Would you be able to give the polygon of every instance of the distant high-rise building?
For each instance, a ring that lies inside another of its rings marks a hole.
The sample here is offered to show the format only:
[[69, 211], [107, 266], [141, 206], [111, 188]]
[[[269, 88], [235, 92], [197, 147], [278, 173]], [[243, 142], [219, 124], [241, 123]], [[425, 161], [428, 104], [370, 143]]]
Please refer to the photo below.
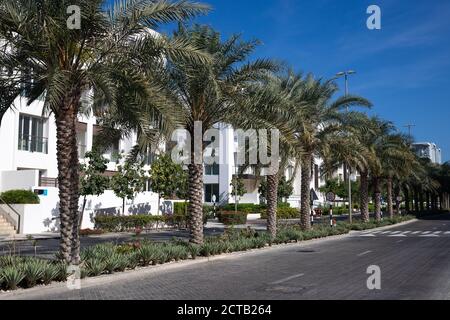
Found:
[[434, 143], [425, 142], [423, 143], [413, 143], [412, 147], [414, 151], [419, 157], [428, 159], [433, 163], [438, 164], [442, 164], [442, 150]]

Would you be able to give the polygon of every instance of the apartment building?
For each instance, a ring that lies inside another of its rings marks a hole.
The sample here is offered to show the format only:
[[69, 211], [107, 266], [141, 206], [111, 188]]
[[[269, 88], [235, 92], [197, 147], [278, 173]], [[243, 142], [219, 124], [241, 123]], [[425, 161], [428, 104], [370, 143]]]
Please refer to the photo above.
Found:
[[442, 164], [442, 150], [434, 143], [427, 142], [423, 142], [421, 143], [413, 143], [412, 147], [414, 151], [420, 158], [424, 158], [429, 159], [432, 163], [437, 164]]

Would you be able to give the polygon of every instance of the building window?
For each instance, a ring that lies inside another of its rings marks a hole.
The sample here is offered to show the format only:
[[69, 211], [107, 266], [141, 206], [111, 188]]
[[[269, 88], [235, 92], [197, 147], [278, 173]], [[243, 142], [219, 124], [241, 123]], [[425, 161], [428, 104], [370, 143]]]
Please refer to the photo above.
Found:
[[215, 165], [205, 165], [205, 175], [210, 176], [218, 176], [220, 173], [220, 168], [218, 164], [213, 164]]
[[208, 203], [212, 203], [213, 201], [213, 197], [215, 194], [216, 198], [216, 202], [218, 201], [219, 197], [219, 184], [205, 184], [205, 202]]
[[44, 136], [44, 127], [46, 123], [46, 119], [38, 117], [22, 114], [20, 114], [19, 121], [19, 134], [18, 149], [24, 151], [44, 153], [48, 153], [48, 138]]
[[144, 186], [143, 191], [146, 192], [151, 192], [152, 190], [151, 185], [151, 181], [150, 179], [146, 179], [144, 183]]

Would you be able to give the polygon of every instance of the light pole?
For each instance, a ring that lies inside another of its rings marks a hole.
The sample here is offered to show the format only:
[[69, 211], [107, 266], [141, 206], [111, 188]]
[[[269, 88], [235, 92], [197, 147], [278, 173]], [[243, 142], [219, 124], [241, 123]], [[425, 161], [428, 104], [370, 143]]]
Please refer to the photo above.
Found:
[[[356, 74], [356, 71], [352, 70], [347, 71], [341, 72], [340, 72], [336, 74], [337, 78], [344, 77], [345, 79], [345, 96], [348, 96], [349, 94], [349, 76], [352, 75]], [[349, 107], [347, 107], [347, 111], [349, 111]]]
[[[353, 219], [352, 200], [352, 192], [351, 185], [352, 187], [351, 174], [351, 168], [352, 167], [348, 166], [348, 185], [349, 191], [348, 189], [349, 207], [349, 220], [351, 225]], [[350, 70], [348, 71], [340, 72], [335, 75], [339, 78], [344, 76], [345, 80], [345, 96], [347, 97], [349, 94], [349, 87], [348, 83], [349, 81], [349, 76], [352, 75], [356, 74], [356, 71]], [[347, 105], [347, 112], [349, 112], [349, 108]], [[344, 167], [345, 169], [345, 164]]]
[[412, 138], [412, 128], [416, 127], [416, 125], [412, 124], [408, 124], [404, 126], [404, 127], [408, 129], [408, 133], [410, 138]]

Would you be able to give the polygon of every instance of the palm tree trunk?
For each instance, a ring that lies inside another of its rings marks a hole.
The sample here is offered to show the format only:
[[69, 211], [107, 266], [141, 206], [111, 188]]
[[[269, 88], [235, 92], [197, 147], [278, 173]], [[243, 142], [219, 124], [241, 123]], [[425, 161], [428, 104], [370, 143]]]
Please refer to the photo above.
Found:
[[363, 222], [369, 222], [370, 218], [369, 213], [369, 199], [368, 192], [369, 194], [368, 187], [369, 187], [368, 180], [368, 172], [366, 171], [361, 171], [360, 176], [361, 181], [360, 182], [360, 205], [361, 215]]
[[387, 182], [387, 195], [388, 211], [389, 217], [392, 219], [394, 217], [393, 200], [393, 182], [392, 177], [388, 177]]
[[203, 244], [204, 239], [203, 230], [203, 165], [199, 164], [189, 164], [189, 191], [188, 195], [189, 199], [189, 226], [191, 238], [190, 241], [195, 244]]
[[80, 220], [79, 195], [79, 168], [80, 166], [79, 161], [78, 146], [76, 128], [77, 116], [77, 112], [73, 115], [75, 120], [71, 136], [72, 152], [71, 165], [73, 186], [71, 190], [71, 201], [72, 223], [72, 230], [71, 253], [71, 264], [75, 265], [79, 265], [81, 261], [80, 256], [80, 247], [79, 232], [80, 228], [79, 224]]
[[[67, 108], [65, 108], [59, 114], [55, 115], [55, 119], [57, 130], [57, 151], [58, 173], [59, 202], [60, 224], [60, 231], [61, 235], [60, 244], [60, 252], [63, 258], [67, 263], [71, 263], [72, 247], [72, 236], [78, 233], [78, 229], [73, 225], [74, 217], [78, 217], [78, 203], [75, 208], [74, 202], [76, 197], [75, 191], [78, 191], [78, 185], [79, 181], [74, 180], [75, 176], [73, 168], [75, 162], [73, 150], [78, 148], [73, 138], [75, 130], [76, 115]], [[75, 225], [78, 226], [78, 219]], [[75, 237], [74, 241], [79, 240]]]
[[395, 208], [394, 215], [399, 215], [401, 211], [400, 210], [401, 206], [401, 202], [398, 200], [400, 197], [401, 187], [399, 185], [395, 185], [394, 190], [395, 204]]
[[409, 213], [411, 209], [410, 204], [410, 198], [409, 191], [407, 187], [404, 187], [403, 192], [404, 190], [405, 200], [405, 209], [407, 213]]
[[426, 209], [427, 211], [430, 210], [430, 194], [428, 191], [426, 194], [426, 207], [427, 207]]
[[271, 175], [267, 176], [267, 228], [273, 240], [277, 235], [277, 212], [278, 198], [278, 194], [279, 174], [274, 174], [276, 175]]
[[420, 211], [419, 204], [418, 189], [416, 188], [414, 188], [414, 207], [416, 212], [419, 212]]
[[312, 154], [306, 154], [302, 156], [301, 171], [301, 197], [300, 222], [302, 230], [311, 230], [310, 211], [310, 194], [311, 174], [311, 170]]
[[418, 198], [419, 196], [419, 203], [420, 211], [423, 212], [424, 210], [424, 205], [423, 192], [421, 189], [419, 192]]
[[381, 195], [380, 184], [380, 180], [378, 177], [374, 177], [373, 181], [374, 191], [375, 212], [375, 216], [377, 221], [380, 222], [381, 220]]

